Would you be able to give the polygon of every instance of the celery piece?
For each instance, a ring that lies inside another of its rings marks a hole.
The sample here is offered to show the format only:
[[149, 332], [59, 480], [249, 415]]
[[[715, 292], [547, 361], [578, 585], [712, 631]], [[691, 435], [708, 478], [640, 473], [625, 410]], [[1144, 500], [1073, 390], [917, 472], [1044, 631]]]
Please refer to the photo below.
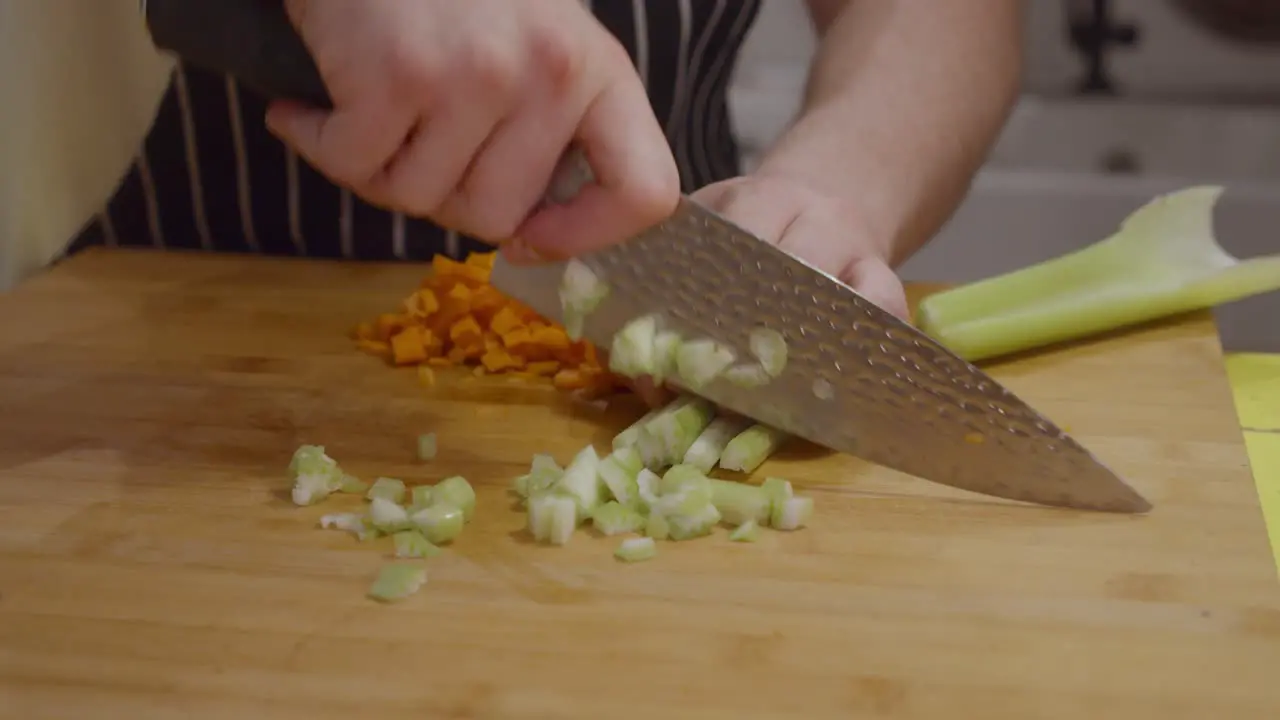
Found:
[[576, 455], [554, 487], [555, 490], [571, 497], [577, 505], [578, 516], [583, 520], [590, 516], [591, 511], [600, 503], [600, 489], [601, 483], [598, 473], [600, 461], [598, 454], [592, 445], [587, 445]]
[[619, 375], [633, 378], [646, 375], [651, 375], [656, 371], [654, 346], [657, 329], [657, 315], [646, 315], [632, 320], [614, 336], [609, 355], [609, 365], [611, 370]]
[[593, 525], [596, 530], [607, 536], [641, 531], [645, 526], [647, 521], [645, 517], [634, 510], [615, 501], [611, 501], [595, 508], [591, 516]]
[[434, 490], [431, 485], [419, 485], [412, 488], [410, 495], [410, 499], [409, 506], [411, 514], [427, 507], [431, 504]]
[[657, 474], [646, 468], [641, 470], [636, 479], [639, 503], [643, 511], [650, 511], [657, 503], [659, 498], [661, 479]]
[[356, 513], [337, 513], [321, 516], [319, 523], [321, 528], [326, 529], [334, 529], [353, 533], [357, 533], [364, 529], [365, 523], [365, 519], [363, 515]]
[[465, 521], [470, 521], [474, 514], [476, 503], [476, 495], [474, 489], [466, 479], [461, 476], [452, 476], [441, 481], [433, 487], [431, 494], [431, 504], [444, 504], [453, 506], [462, 510]]
[[761, 487], [738, 482], [716, 479], [711, 479], [710, 483], [711, 487], [711, 502], [721, 514], [726, 523], [737, 526], [749, 522], [765, 523], [769, 521], [772, 507], [771, 496]]
[[612, 449], [617, 450], [626, 447], [630, 447], [634, 446], [638, 438], [643, 427], [651, 420], [664, 410], [664, 408], [659, 408], [650, 411], [618, 434], [612, 441]]
[[778, 377], [782, 372], [787, 362], [787, 344], [782, 334], [776, 330], [764, 327], [760, 327], [752, 330], [749, 336], [749, 350], [760, 362], [762, 369], [771, 377]]
[[394, 533], [393, 538], [396, 556], [400, 558], [428, 558], [444, 553], [443, 549], [433, 544], [418, 530], [407, 530]]
[[759, 524], [754, 520], [749, 520], [737, 526], [730, 534], [729, 539], [733, 542], [755, 542], [759, 536]]
[[551, 474], [562, 474], [563, 470], [551, 455], [544, 454], [535, 454], [531, 462], [530, 474], [534, 475]]
[[688, 448], [683, 457], [683, 463], [695, 467], [705, 474], [714, 468], [728, 442], [752, 424], [750, 420], [734, 416], [720, 416], [711, 421]]
[[771, 455], [775, 452], [787, 436], [783, 432], [762, 424], [754, 424], [730, 440], [721, 454], [720, 465], [723, 469], [748, 473], [753, 472]]
[[691, 465], [679, 464], [671, 467], [663, 474], [659, 487], [660, 494], [665, 496], [690, 490], [696, 490], [703, 493], [709, 501], [711, 494], [711, 480], [697, 468]]
[[656, 557], [657, 549], [654, 539], [649, 537], [629, 538], [621, 542], [614, 554], [616, 558], [628, 563], [646, 561]]
[[578, 506], [572, 497], [555, 493], [550, 493], [530, 498], [528, 506], [528, 528], [536, 541], [558, 545], [566, 545], [578, 524]]
[[460, 535], [464, 527], [465, 521], [464, 513], [460, 508], [438, 500], [430, 506], [414, 513], [411, 517], [411, 523], [425, 536], [427, 540], [435, 544], [444, 544], [452, 541]]
[[529, 495], [529, 488], [531, 475], [528, 474], [515, 477], [512, 482], [512, 491], [522, 499], [526, 499]]
[[796, 530], [804, 527], [812, 516], [813, 508], [813, 499], [808, 497], [791, 497], [786, 499], [781, 503], [773, 506], [770, 521], [770, 525], [776, 529], [787, 531]]
[[338, 492], [346, 494], [363, 494], [367, 492], [370, 485], [349, 474], [344, 474], [339, 485]]
[[629, 507], [635, 507], [639, 504], [637, 476], [644, 468], [639, 452], [630, 446], [615, 451], [601, 461], [598, 467], [598, 472], [600, 479], [608, 489], [611, 495], [620, 503]]
[[529, 473], [514, 480], [514, 490], [520, 497], [525, 498], [545, 492], [554, 486], [563, 475], [564, 471], [550, 455], [540, 454], [534, 456]]
[[676, 353], [676, 367], [678, 375], [689, 389], [695, 390], [706, 385], [724, 373], [735, 360], [736, 356], [732, 350], [710, 339], [705, 338], [680, 343]]
[[656, 385], [661, 385], [665, 379], [674, 374], [677, 368], [676, 358], [681, 342], [680, 336], [673, 331], [661, 331], [656, 334], [654, 341], [654, 369], [651, 375]]
[[291, 459], [288, 470], [294, 479], [290, 497], [295, 504], [301, 506], [313, 505], [323, 500], [342, 487], [345, 474], [334, 460], [327, 455], [323, 446], [303, 445], [296, 450]]
[[1114, 234], [1083, 249], [1021, 269], [930, 296], [921, 303], [917, 314], [918, 327], [970, 362], [1073, 339], [1187, 311], [1207, 308], [1280, 288], [1280, 255], [1270, 255], [1242, 261], [1222, 250], [1213, 233], [1213, 209], [1223, 189], [1217, 186], [1197, 186], [1157, 197], [1128, 216]]
[[565, 330], [572, 340], [581, 340], [583, 327], [586, 317], [597, 309], [600, 304], [609, 295], [609, 288], [590, 267], [580, 260], [571, 258], [566, 264], [561, 280], [559, 293]]
[[659, 512], [653, 512], [648, 516], [644, 531], [647, 537], [659, 540], [665, 540], [670, 538], [670, 525], [666, 518]]
[[419, 460], [425, 461], [430, 460], [435, 458], [437, 453], [437, 439], [435, 433], [428, 433], [419, 436], [417, 442], [417, 451]]
[[767, 477], [761, 485], [760, 489], [767, 497], [772, 507], [776, 506], [793, 497], [793, 489], [791, 483], [785, 479], [774, 477]]
[[324, 446], [308, 445], [302, 445], [294, 452], [287, 471], [292, 475], [331, 475], [336, 473], [340, 475], [340, 470], [337, 462], [327, 455]]
[[368, 593], [371, 598], [383, 602], [394, 602], [408, 597], [416, 593], [426, 583], [426, 569], [420, 566], [401, 563], [395, 563], [383, 567]]
[[334, 492], [327, 476], [311, 474], [300, 474], [295, 478], [291, 493], [291, 498], [294, 504], [300, 506], [307, 506], [316, 504], [325, 499]]
[[374, 482], [366, 494], [367, 499], [383, 498], [394, 503], [401, 503], [405, 497], [407, 490], [405, 483], [401, 480], [393, 478], [379, 477]]
[[688, 401], [669, 411], [665, 411], [648, 423], [642, 432], [638, 447], [646, 467], [652, 468], [666, 466], [679, 462], [706, 427], [715, 417], [715, 407], [705, 399], [689, 397]]
[[771, 377], [762, 365], [756, 364], [739, 364], [727, 369], [723, 374], [724, 379], [731, 384], [741, 388], [752, 389], [762, 387], [771, 381]]
[[383, 533], [392, 533], [407, 529], [412, 526], [409, 513], [404, 507], [383, 497], [377, 497], [372, 500], [369, 511], [370, 524]]
[[722, 518], [721, 513], [708, 501], [697, 511], [685, 513], [679, 513], [665, 516], [670, 528], [670, 539], [678, 541], [687, 540], [709, 535]]

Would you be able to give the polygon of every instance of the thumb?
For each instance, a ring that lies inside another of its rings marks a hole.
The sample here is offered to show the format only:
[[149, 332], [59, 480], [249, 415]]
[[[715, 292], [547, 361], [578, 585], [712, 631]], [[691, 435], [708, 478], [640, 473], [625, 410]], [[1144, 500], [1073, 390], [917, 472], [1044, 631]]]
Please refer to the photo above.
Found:
[[285, 100], [272, 101], [268, 107], [265, 120], [268, 129], [276, 137], [313, 164], [321, 164], [325, 159], [322, 151], [326, 125], [331, 113], [302, 103]]

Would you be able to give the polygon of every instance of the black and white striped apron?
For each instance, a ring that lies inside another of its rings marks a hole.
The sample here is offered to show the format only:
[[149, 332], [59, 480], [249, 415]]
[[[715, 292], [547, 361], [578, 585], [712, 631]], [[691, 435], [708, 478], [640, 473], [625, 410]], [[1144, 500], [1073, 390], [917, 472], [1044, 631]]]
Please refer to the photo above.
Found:
[[[179, 65], [136, 160], [109, 203], [70, 246], [69, 252], [96, 245], [153, 247], [372, 260], [424, 260], [441, 251], [455, 257], [486, 246], [425, 221], [376, 208], [322, 177], [271, 135], [264, 126], [265, 101], [230, 78]], [[652, 106], [674, 152], [685, 192], [739, 174], [739, 157], [727, 104], [728, 87], [740, 47], [758, 12], [760, 0], [595, 0], [592, 9], [598, 19], [626, 48], [648, 90]]]

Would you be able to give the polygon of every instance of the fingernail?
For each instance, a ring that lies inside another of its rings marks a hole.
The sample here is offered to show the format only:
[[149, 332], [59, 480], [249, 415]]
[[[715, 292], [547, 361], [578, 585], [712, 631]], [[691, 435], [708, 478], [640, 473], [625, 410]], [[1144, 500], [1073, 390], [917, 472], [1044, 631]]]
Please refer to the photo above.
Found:
[[546, 262], [546, 258], [521, 238], [517, 237], [507, 241], [501, 247], [504, 257], [513, 264], [520, 265], [536, 264]]

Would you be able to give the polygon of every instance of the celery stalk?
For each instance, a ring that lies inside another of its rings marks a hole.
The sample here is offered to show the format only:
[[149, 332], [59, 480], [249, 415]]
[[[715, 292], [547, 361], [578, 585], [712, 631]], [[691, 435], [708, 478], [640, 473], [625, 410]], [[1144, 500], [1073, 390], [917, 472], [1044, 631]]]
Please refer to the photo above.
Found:
[[775, 504], [772, 509], [770, 523], [775, 529], [787, 531], [796, 530], [804, 527], [812, 516], [813, 508], [813, 499], [808, 497], [789, 497], [780, 504]]
[[452, 541], [460, 535], [464, 527], [465, 521], [465, 515], [461, 508], [442, 502], [438, 501], [430, 506], [414, 513], [411, 517], [411, 522], [432, 544], [444, 544]]
[[729, 441], [752, 424], [750, 420], [734, 416], [721, 416], [712, 420], [690, 446], [683, 457], [683, 463], [694, 466], [704, 473], [710, 472], [715, 466]]
[[393, 538], [396, 556], [400, 558], [428, 558], [444, 553], [443, 549], [433, 544], [418, 530], [405, 530], [394, 534]]
[[657, 553], [656, 543], [653, 538], [647, 537], [640, 538], [630, 538], [623, 541], [615, 551], [615, 557], [625, 562], [638, 562], [653, 559]]
[[657, 503], [659, 498], [661, 479], [657, 474], [647, 468], [643, 468], [637, 476], [636, 481], [640, 507], [642, 511], [649, 512]]
[[645, 517], [634, 510], [615, 501], [611, 501], [596, 508], [591, 515], [593, 525], [597, 531], [607, 536], [641, 531], [645, 526], [647, 521]]
[[1207, 308], [1280, 288], [1280, 254], [1241, 261], [1223, 250], [1213, 234], [1213, 208], [1223, 188], [1215, 186], [1197, 186], [1155, 198], [1125, 219], [1116, 233], [1084, 249], [1018, 270], [930, 296], [919, 305], [917, 326], [966, 360], [976, 361], [1127, 326], [1178, 313]]
[[681, 339], [678, 334], [672, 331], [661, 331], [656, 334], [654, 341], [654, 369], [652, 377], [656, 385], [661, 385], [665, 380], [676, 372], [676, 360], [678, 351], [681, 344]]
[[750, 522], [764, 523], [769, 521], [772, 505], [770, 496], [760, 487], [738, 482], [716, 479], [710, 479], [711, 501], [720, 512], [725, 522], [735, 526]]
[[609, 294], [609, 288], [589, 266], [577, 259], [572, 259], [566, 263], [559, 290], [559, 295], [566, 332], [573, 341], [581, 339], [584, 323], [587, 316], [594, 311]]
[[644, 426], [651, 420], [659, 415], [666, 408], [659, 408], [650, 411], [635, 422], [622, 431], [613, 439], [612, 446], [614, 450], [634, 446]]
[[729, 441], [720, 457], [720, 465], [723, 469], [748, 473], [753, 472], [771, 455], [775, 452], [787, 436], [783, 432], [762, 424], [754, 424]]
[[401, 563], [396, 563], [383, 567], [368, 593], [371, 598], [383, 602], [392, 602], [406, 598], [417, 592], [426, 583], [426, 569], [420, 566]]
[[666, 466], [682, 460], [688, 449], [716, 415], [714, 405], [701, 398], [691, 397], [672, 410], [670, 406], [644, 426], [637, 444], [646, 467], [653, 468]]
[[431, 494], [431, 504], [448, 504], [461, 510], [465, 521], [470, 521], [474, 514], [476, 503], [476, 495], [474, 489], [465, 478], [458, 476], [453, 476], [443, 480], [433, 487]]
[[367, 499], [383, 498], [394, 503], [402, 502], [406, 494], [407, 489], [405, 483], [401, 480], [393, 478], [379, 477], [375, 481], [366, 494]]

